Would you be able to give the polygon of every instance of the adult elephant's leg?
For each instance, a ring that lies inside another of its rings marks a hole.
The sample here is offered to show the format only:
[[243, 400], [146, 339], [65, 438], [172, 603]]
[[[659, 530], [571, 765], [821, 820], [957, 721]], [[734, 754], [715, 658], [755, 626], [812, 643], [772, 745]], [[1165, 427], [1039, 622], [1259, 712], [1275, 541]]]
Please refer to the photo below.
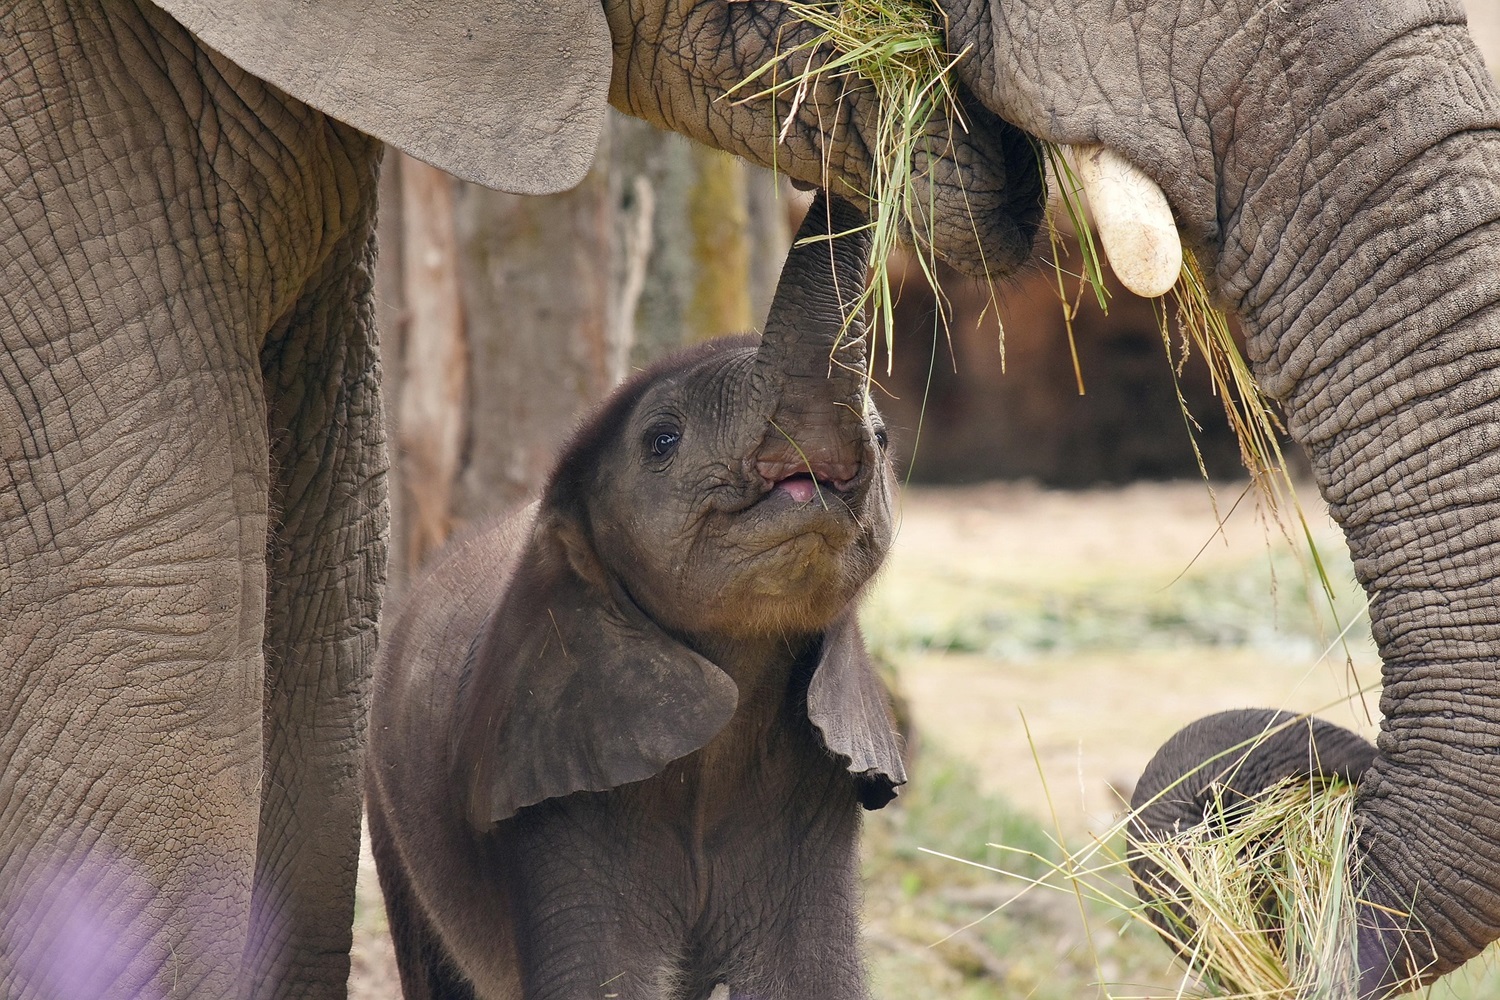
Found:
[[368, 235], [370, 147], [205, 50], [164, 13], [120, 0], [51, 0], [16, 6], [0, 38], [0, 525], [0, 997], [230, 997], [242, 992], [256, 860], [283, 848], [261, 832], [262, 724], [270, 461], [261, 355], [269, 331], [284, 330], [340, 246]]
[[362, 171], [349, 193], [362, 199], [366, 210], [334, 250], [282, 329], [269, 338], [262, 354], [272, 440], [273, 498], [267, 640], [266, 760], [254, 907], [244, 982], [248, 995], [259, 997], [343, 997], [347, 978], [359, 833], [362, 746], [380, 586], [384, 579], [387, 514], [385, 495], [385, 461], [371, 290], [378, 143], [351, 132], [344, 137], [353, 168]]
[[227, 997], [235, 990], [251, 894], [261, 763], [267, 451], [258, 346], [240, 302], [228, 302], [208, 243], [186, 224], [203, 197], [199, 166], [169, 156], [177, 52], [165, 54], [122, 3], [84, 13], [35, 2], [7, 12], [0, 36], [0, 902], [0, 997]]
[[[172, 306], [159, 297], [136, 315], [100, 327], [77, 324], [65, 344], [38, 337], [42, 327], [68, 320], [29, 301], [0, 324], [0, 665], [0, 997], [229, 996], [236, 977], [250, 897], [261, 764], [262, 653], [266, 460], [257, 369], [205, 351], [214, 345], [173, 334]], [[0, 262], [0, 283], [14, 290], [39, 272], [40, 246]], [[8, 210], [0, 210], [0, 228], [14, 232]]]

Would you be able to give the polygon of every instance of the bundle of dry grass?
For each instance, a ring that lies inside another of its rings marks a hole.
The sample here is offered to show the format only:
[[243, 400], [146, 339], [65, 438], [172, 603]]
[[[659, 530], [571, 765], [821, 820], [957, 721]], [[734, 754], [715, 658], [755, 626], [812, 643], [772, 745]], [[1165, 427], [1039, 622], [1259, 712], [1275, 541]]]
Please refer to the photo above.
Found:
[[1214, 802], [1206, 822], [1163, 839], [1149, 839], [1136, 844], [1140, 857], [1160, 871], [1171, 890], [1139, 911], [1171, 940], [1206, 996], [1274, 1000], [1314, 997], [1326, 1000], [1357, 1000], [1358, 972], [1355, 929], [1361, 900], [1351, 875], [1354, 787], [1345, 783], [1310, 784], [1305, 781], [1287, 781], [1272, 787], [1249, 803]]
[[[879, 101], [874, 135], [868, 138], [872, 159], [872, 172], [866, 212], [873, 235], [871, 280], [861, 304], [870, 309], [877, 338], [884, 337], [889, 352], [893, 345], [893, 292], [887, 267], [903, 233], [922, 234], [934, 214], [921, 206], [922, 189], [912, 164], [927, 138], [927, 124], [939, 114], [961, 124], [962, 117], [952, 85], [951, 69], [960, 57], [947, 53], [935, 9], [925, 0], [846, 0], [836, 3], [783, 0], [795, 16], [818, 30], [812, 38], [783, 50], [730, 92], [737, 100], [748, 101], [767, 97], [790, 98], [782, 136], [792, 125], [811, 87], [823, 78], [842, 78], [846, 86], [872, 86]], [[919, 266], [935, 291], [938, 285], [930, 255], [918, 253]], [[753, 83], [765, 84], [761, 89], [741, 95]]]
[[[928, 252], [915, 255], [925, 276], [942, 302], [930, 254], [931, 240], [919, 239], [933, 217], [920, 202], [926, 189], [913, 169], [914, 155], [929, 138], [928, 123], [938, 114], [966, 128], [951, 71], [965, 54], [948, 51], [941, 15], [929, 0], [782, 0], [793, 15], [817, 30], [809, 39], [779, 52], [730, 93], [735, 100], [746, 101], [769, 97], [789, 99], [783, 132], [791, 127], [813, 84], [825, 79], [842, 79], [847, 87], [873, 87], [880, 103], [875, 134], [870, 138], [873, 162], [867, 212], [874, 235], [871, 279], [865, 301], [873, 315], [875, 329], [891, 349], [893, 292], [887, 266], [902, 233], [915, 234]], [[1179, 370], [1195, 350], [1208, 365], [1230, 421], [1241, 442], [1244, 463], [1274, 512], [1296, 504], [1278, 444], [1279, 422], [1236, 347], [1223, 314], [1214, 307], [1197, 265], [1189, 254], [1172, 295], [1176, 309], [1160, 306], [1160, 325], [1169, 360]], [[1078, 273], [1069, 273], [1052, 225], [1059, 298], [1069, 320], [1078, 296], [1088, 287], [1107, 311], [1101, 259], [1080, 183], [1061, 147], [1041, 142], [1037, 153], [1043, 169], [1055, 177], [1059, 198], [1053, 202], [1078, 234], [1083, 258]], [[1197, 425], [1184, 409], [1190, 434]], [[1068, 279], [1077, 280], [1076, 291], [1068, 289]], [[1174, 345], [1173, 321], [1181, 335]]]

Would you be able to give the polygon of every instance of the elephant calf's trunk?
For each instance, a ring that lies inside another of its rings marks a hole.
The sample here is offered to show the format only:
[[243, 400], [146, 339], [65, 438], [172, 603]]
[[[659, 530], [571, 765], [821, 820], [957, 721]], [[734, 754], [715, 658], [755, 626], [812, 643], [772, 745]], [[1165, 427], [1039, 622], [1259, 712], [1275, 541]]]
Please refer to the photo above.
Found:
[[862, 396], [866, 375], [866, 327], [861, 314], [871, 243], [866, 221], [847, 201], [820, 192], [806, 215], [786, 261], [768, 314], [757, 362], [758, 369], [776, 373], [783, 387], [787, 379], [834, 378], [840, 393], [856, 388]]
[[865, 220], [847, 201], [819, 192], [806, 216], [783, 269], [754, 366], [755, 391], [768, 415], [762, 443], [752, 454], [753, 469], [770, 489], [785, 483], [794, 490], [829, 488], [840, 492], [854, 487], [866, 467], [867, 351], [862, 309], [871, 240]]

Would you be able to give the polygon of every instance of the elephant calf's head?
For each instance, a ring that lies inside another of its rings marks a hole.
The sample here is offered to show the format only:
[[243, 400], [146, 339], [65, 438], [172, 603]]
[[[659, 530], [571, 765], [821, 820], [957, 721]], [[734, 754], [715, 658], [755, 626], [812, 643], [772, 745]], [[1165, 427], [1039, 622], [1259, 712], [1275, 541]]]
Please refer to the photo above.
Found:
[[828, 749], [847, 759], [867, 806], [883, 805], [904, 778], [883, 695], [859, 636], [852, 605], [891, 543], [893, 483], [882, 424], [866, 395], [864, 328], [855, 307], [865, 284], [869, 242], [860, 216], [838, 199], [816, 199], [784, 269], [763, 337], [718, 341], [668, 360], [629, 381], [580, 429], [549, 480], [497, 604], [473, 643], [452, 761], [473, 824], [482, 831], [528, 805], [580, 790], [607, 790], [654, 775], [666, 764], [706, 745], [732, 717], [748, 691], [787, 686], [791, 661], [812, 668], [804, 710]]
[[[655, 622], [675, 632], [736, 638], [817, 633], [845, 609], [879, 566], [890, 543], [892, 483], [884, 428], [866, 394], [864, 328], [850, 304], [863, 290], [868, 242], [862, 233], [797, 246], [787, 262], [762, 341], [743, 338], [712, 343], [636, 376], [586, 425], [564, 457], [548, 489], [543, 509], [558, 519], [571, 567], [596, 587], [617, 587]], [[864, 222], [841, 202], [817, 200], [799, 238], [848, 232]]]
[[[817, 200], [789, 258], [763, 336], [705, 344], [631, 379], [576, 433], [536, 504], [454, 548], [414, 592], [384, 644], [371, 725], [370, 817], [384, 885], [413, 885], [390, 905], [405, 980], [448, 973], [421, 957], [438, 946], [482, 996], [589, 996], [616, 980], [632, 996], [669, 981], [679, 996], [702, 996], [727, 979], [734, 995], [865, 998], [856, 931], [858, 810], [883, 808], [907, 779], [887, 695], [860, 634], [853, 604], [891, 542], [892, 479], [880, 420], [865, 398], [863, 327], [854, 316], [868, 261], [861, 219], [840, 202]], [[399, 910], [410, 898], [429, 908], [437, 934], [418, 942]]]

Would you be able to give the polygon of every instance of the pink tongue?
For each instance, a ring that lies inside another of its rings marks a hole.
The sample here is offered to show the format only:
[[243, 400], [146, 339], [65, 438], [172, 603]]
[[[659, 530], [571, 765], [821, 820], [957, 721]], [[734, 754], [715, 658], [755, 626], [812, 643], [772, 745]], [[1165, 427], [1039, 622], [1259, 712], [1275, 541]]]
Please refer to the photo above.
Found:
[[811, 477], [797, 476], [783, 480], [777, 484], [776, 489], [786, 492], [798, 503], [806, 503], [813, 499], [816, 494], [816, 483]]

